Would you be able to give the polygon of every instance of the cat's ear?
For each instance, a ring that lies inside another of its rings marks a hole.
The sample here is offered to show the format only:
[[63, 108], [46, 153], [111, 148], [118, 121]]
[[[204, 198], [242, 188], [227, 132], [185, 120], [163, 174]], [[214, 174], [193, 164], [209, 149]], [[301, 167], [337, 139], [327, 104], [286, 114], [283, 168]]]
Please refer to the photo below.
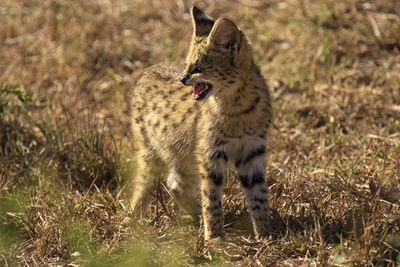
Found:
[[250, 68], [252, 60], [252, 56], [251, 47], [247, 38], [234, 23], [230, 20], [226, 18], [221, 18], [216, 21], [208, 37], [208, 42], [209, 44], [217, 47], [221, 52], [226, 53], [231, 53], [233, 56], [232, 60], [232, 64], [236, 67], [240, 67], [246, 69]]
[[202, 10], [195, 6], [194, 5], [191, 9], [190, 14], [191, 14], [194, 32], [194, 36], [207, 36], [210, 32], [213, 27], [214, 23], [214, 20], [203, 12]]
[[234, 47], [238, 47], [240, 43], [240, 31], [236, 25], [230, 20], [226, 18], [221, 18], [216, 21], [208, 37], [208, 43], [211, 44], [211, 43], [227, 51]]

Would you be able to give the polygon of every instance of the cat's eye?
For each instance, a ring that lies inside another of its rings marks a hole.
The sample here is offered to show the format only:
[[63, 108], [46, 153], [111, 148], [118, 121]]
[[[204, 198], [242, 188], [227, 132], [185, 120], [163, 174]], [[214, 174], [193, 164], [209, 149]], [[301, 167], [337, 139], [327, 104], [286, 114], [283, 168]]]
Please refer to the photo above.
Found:
[[193, 73], [201, 73], [203, 70], [203, 68], [199, 67], [195, 67], [192, 72]]

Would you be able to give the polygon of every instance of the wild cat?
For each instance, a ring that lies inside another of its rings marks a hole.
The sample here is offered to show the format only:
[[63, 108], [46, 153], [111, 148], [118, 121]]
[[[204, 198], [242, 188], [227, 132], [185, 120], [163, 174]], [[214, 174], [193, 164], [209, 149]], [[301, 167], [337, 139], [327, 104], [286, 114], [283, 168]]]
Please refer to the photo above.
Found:
[[195, 191], [200, 181], [202, 203], [201, 203], [205, 240], [223, 236], [224, 215], [221, 201], [223, 182], [227, 166], [234, 166], [237, 170], [240, 182], [248, 203], [249, 212], [256, 238], [260, 238], [267, 234], [268, 224], [268, 209], [267, 190], [265, 180], [265, 160], [266, 138], [272, 117], [269, 91], [257, 65], [253, 61], [251, 46], [246, 36], [230, 19], [224, 18], [214, 20], [195, 6], [190, 10], [194, 29], [185, 68], [182, 73], [170, 67], [156, 65], [146, 70], [133, 90], [131, 105], [132, 113], [131, 122], [137, 159], [137, 172], [134, 179], [131, 205], [133, 209], [145, 199], [154, 182], [154, 176], [158, 176], [163, 169], [168, 171], [167, 184], [181, 206], [195, 215], [199, 207], [195, 198]]

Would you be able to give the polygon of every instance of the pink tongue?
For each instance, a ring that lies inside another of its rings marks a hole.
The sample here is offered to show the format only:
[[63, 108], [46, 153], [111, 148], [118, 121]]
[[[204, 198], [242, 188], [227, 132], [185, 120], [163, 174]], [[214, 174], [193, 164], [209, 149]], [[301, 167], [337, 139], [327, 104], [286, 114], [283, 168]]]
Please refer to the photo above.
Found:
[[193, 86], [193, 94], [195, 95], [199, 95], [202, 90], [204, 89], [205, 85], [206, 84], [202, 83], [201, 84]]

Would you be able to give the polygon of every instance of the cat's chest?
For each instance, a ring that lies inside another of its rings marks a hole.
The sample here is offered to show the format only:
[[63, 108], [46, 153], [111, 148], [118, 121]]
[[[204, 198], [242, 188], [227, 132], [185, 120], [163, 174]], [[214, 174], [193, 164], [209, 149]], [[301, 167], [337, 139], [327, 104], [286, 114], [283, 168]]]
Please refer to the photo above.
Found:
[[266, 140], [258, 136], [250, 135], [246, 135], [239, 138], [234, 138], [228, 139], [224, 146], [219, 148], [219, 150], [224, 152], [226, 156], [226, 160], [228, 165], [232, 167], [236, 165], [245, 158], [250, 152], [256, 148], [261, 146], [265, 146]]

